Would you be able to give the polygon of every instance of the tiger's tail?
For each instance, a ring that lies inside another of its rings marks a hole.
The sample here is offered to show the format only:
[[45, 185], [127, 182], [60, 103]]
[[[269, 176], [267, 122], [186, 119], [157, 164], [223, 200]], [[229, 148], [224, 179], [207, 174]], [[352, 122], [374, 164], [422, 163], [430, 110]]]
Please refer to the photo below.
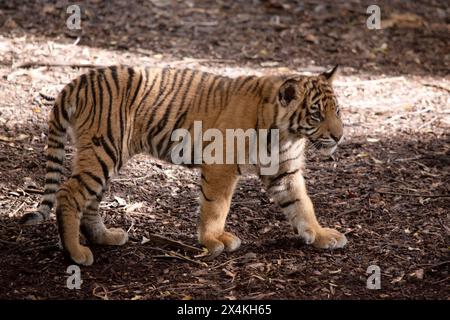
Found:
[[45, 186], [43, 196], [39, 206], [37, 210], [32, 212], [27, 213], [21, 217], [19, 223], [29, 225], [44, 222], [49, 219], [51, 210], [54, 206], [56, 198], [56, 193], [61, 182], [61, 177], [63, 170], [63, 165], [65, 154], [65, 148], [67, 133], [67, 129], [69, 126], [73, 105], [67, 98], [68, 92], [72, 93], [75, 84], [69, 83], [61, 92], [56, 99], [42, 94], [40, 95], [49, 102], [53, 102], [53, 106], [48, 123], [49, 124], [47, 144], [47, 156], [45, 182]]

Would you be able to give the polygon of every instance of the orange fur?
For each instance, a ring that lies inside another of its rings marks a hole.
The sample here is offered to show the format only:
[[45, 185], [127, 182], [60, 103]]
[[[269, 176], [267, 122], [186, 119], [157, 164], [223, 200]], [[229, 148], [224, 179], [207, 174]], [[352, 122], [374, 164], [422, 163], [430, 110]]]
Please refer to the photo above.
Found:
[[[162, 160], [171, 161], [170, 154], [173, 143], [170, 138], [173, 130], [183, 128], [192, 131], [193, 121], [202, 121], [203, 131], [213, 127], [223, 132], [227, 129], [280, 129], [280, 148], [279, 171], [271, 176], [260, 176], [270, 194], [280, 205], [294, 228], [305, 241], [321, 248], [342, 247], [346, 242], [345, 236], [334, 230], [321, 227], [317, 221], [312, 203], [307, 193], [303, 176], [304, 150], [308, 139], [320, 150], [329, 152], [334, 150], [342, 136], [342, 124], [330, 83], [335, 71], [312, 77], [240, 77], [235, 79], [189, 70], [111, 67], [89, 71], [66, 85], [57, 98], [49, 120], [48, 153], [45, 193], [40, 206], [36, 212], [24, 216], [22, 222], [28, 224], [40, 222], [47, 219], [56, 201], [56, 215], [62, 244], [76, 263], [87, 265], [93, 264], [93, 255], [89, 248], [78, 243], [80, 229], [91, 242], [109, 245], [123, 245], [129, 237], [122, 229], [106, 229], [98, 212], [98, 206], [108, 182], [134, 154], [147, 153]], [[199, 229], [199, 239], [208, 249], [213, 258], [224, 250], [233, 251], [239, 247], [241, 240], [224, 228], [234, 189], [242, 170], [248, 167], [235, 164], [202, 164], [201, 203]], [[71, 177], [60, 187], [60, 180], [66, 135], [70, 129], [77, 150]]]

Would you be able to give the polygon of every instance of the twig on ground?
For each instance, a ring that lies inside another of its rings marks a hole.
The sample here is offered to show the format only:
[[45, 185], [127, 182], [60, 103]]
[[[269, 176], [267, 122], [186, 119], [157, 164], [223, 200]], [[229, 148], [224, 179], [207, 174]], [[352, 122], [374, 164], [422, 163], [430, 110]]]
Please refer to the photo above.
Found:
[[436, 116], [434, 117], [430, 120], [424, 123], [417, 128], [417, 130], [419, 130], [430, 124], [439, 119], [439, 118], [440, 117]]
[[182, 241], [173, 240], [163, 236], [154, 234], [150, 234], [149, 236], [149, 240], [154, 240], [154, 241], [163, 243], [178, 247], [179, 248], [189, 251], [197, 253], [199, 252], [203, 252], [203, 250], [199, 248], [180, 242]]
[[419, 194], [412, 194], [396, 192], [386, 191], [379, 190], [375, 190], [375, 192], [382, 194], [387, 194], [403, 196], [417, 197], [434, 198], [445, 197], [443, 198], [450, 197], [450, 194], [439, 194], [435, 195]]
[[445, 282], [450, 279], [450, 276], [447, 277], [443, 279], [432, 283], [434, 285], [444, 282]]
[[8, 245], [17, 245], [20, 243], [9, 241], [8, 241], [0, 239], [0, 243], [2, 243]]
[[32, 194], [42, 194], [45, 192], [41, 189], [27, 188], [26, 189], [25, 187], [24, 192]]
[[450, 92], [450, 88], [449, 88], [435, 84], [427, 83], [422, 83], [424, 86], [431, 87], [447, 91], [448, 92]]
[[450, 263], [450, 260], [445, 261], [434, 264], [422, 264], [417, 266], [422, 267], [430, 269], [435, 268], [440, 266], [445, 265]]
[[353, 213], [358, 212], [362, 209], [360, 208], [353, 208], [355, 209], [350, 209], [339, 213], [335, 215], [335, 218], [345, 215]]
[[15, 66], [13, 67], [17, 68], [21, 68], [42, 67], [63, 67], [82, 68], [99, 68], [106, 67], [106, 65], [101, 65], [86, 63], [82, 64], [78, 63], [50, 62], [32, 61], [31, 61], [29, 62], [25, 62]]
[[23, 202], [16, 210], [15, 209], [11, 215], [12, 216], [14, 217], [26, 203], [27, 202]]
[[113, 179], [114, 182], [120, 182], [129, 181], [133, 181], [140, 180], [152, 177], [154, 175], [150, 174], [148, 175], [146, 175], [138, 177], [125, 178], [121, 178]]
[[177, 65], [191, 63], [200, 63], [204, 62], [215, 63], [231, 63], [235, 62], [234, 60], [226, 59], [197, 59], [191, 58], [193, 59], [185, 59], [172, 61], [168, 61], [167, 64], [170, 65]]
[[183, 260], [200, 265], [201, 266], [206, 267], [208, 266], [207, 263], [200, 261], [199, 261], [192, 259], [191, 258], [180, 254], [173, 251], [168, 251], [168, 254], [164, 255], [156, 255], [152, 257], [157, 258], [173, 258]]

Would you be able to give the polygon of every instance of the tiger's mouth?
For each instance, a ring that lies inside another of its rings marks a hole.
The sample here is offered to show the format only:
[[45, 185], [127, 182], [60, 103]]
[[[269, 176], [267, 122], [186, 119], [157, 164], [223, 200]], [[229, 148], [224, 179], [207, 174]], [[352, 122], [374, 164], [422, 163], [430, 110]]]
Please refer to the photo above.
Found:
[[329, 156], [333, 154], [336, 150], [338, 145], [338, 143], [334, 142], [311, 141], [311, 143], [316, 150], [320, 152], [319, 153], [325, 156]]

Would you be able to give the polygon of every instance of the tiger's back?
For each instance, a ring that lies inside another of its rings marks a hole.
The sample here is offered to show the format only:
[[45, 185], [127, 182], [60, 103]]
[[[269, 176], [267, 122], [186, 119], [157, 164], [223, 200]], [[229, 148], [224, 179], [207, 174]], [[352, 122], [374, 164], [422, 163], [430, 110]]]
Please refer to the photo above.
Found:
[[26, 223], [35, 223], [46, 219], [55, 202], [55, 194], [59, 185], [64, 155], [65, 136], [67, 128], [75, 147], [79, 150], [73, 171], [75, 175], [86, 167], [97, 166], [91, 162], [99, 161], [101, 174], [93, 180], [104, 182], [119, 170], [128, 159], [139, 153], [148, 153], [157, 158], [171, 162], [170, 151], [174, 143], [171, 139], [172, 132], [177, 129], [185, 129], [192, 132], [194, 121], [201, 121], [203, 130], [210, 128], [250, 128], [256, 125], [258, 104], [254, 104], [253, 97], [263, 91], [270, 95], [271, 83], [265, 85], [257, 78], [252, 76], [233, 79], [221, 76], [189, 69], [113, 67], [92, 70], [80, 76], [64, 87], [57, 98], [49, 120], [46, 186], [43, 200], [39, 209], [22, 220]]
[[[73, 129], [75, 145], [83, 148], [92, 143], [93, 136], [102, 137], [121, 149], [113, 150], [118, 169], [127, 158], [137, 153], [147, 152], [158, 158], [171, 161], [168, 152], [171, 146], [170, 136], [174, 130], [182, 128], [192, 131], [194, 121], [202, 121], [203, 130], [221, 127], [224, 123], [226, 128], [248, 128], [255, 127], [257, 119], [257, 109], [260, 105], [253, 100], [264, 91], [270, 97], [272, 83], [257, 82], [255, 77], [242, 77], [234, 79], [189, 69], [159, 69], [149, 68], [145, 69], [121, 67], [92, 70], [88, 75], [82, 75], [66, 87], [67, 94], [60, 96], [65, 108], [68, 104], [76, 107], [67, 109], [69, 124]], [[71, 94], [72, 87], [76, 93]], [[55, 109], [55, 117], [59, 114]], [[55, 121], [61, 122], [61, 117]]]

